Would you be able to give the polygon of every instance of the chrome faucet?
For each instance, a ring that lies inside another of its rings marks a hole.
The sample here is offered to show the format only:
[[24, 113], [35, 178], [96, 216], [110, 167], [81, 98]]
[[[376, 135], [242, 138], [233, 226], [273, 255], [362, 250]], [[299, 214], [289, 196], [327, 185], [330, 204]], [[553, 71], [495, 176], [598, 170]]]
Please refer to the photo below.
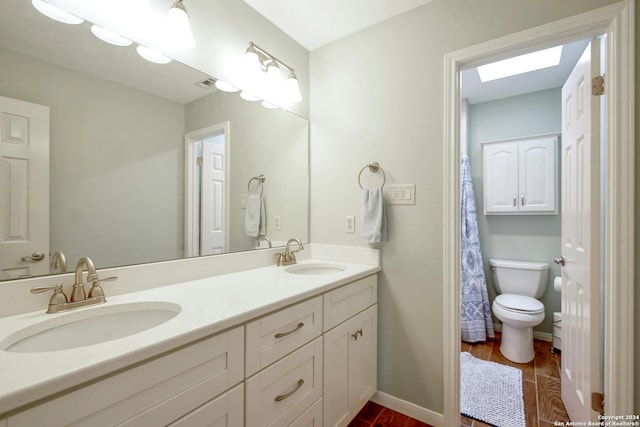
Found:
[[[292, 238], [287, 241], [284, 252], [276, 254], [278, 258], [277, 263], [278, 266], [283, 265], [289, 265], [297, 263], [295, 255], [295, 252], [299, 252], [299, 251], [304, 249], [302, 242], [296, 238]], [[293, 251], [289, 248], [292, 243], [296, 243], [300, 249]]]
[[256, 248], [259, 248], [260, 246], [260, 242], [262, 241], [266, 241], [268, 245], [269, 248], [272, 248], [272, 243], [269, 237], [265, 235], [258, 237], [256, 241]]
[[[70, 298], [69, 299], [63, 291], [63, 284], [58, 284], [51, 286], [45, 286], [35, 287], [31, 289], [31, 293], [39, 293], [51, 290], [54, 292], [49, 302], [47, 313], [55, 313], [85, 306], [106, 302], [103, 289], [99, 284], [104, 281], [114, 281], [118, 277], [110, 277], [103, 279], [99, 278], [92, 260], [87, 257], [82, 257], [76, 265], [75, 274], [75, 278]], [[83, 272], [85, 265], [88, 271], [87, 282], [92, 284], [87, 297], [84, 287], [83, 278]]]

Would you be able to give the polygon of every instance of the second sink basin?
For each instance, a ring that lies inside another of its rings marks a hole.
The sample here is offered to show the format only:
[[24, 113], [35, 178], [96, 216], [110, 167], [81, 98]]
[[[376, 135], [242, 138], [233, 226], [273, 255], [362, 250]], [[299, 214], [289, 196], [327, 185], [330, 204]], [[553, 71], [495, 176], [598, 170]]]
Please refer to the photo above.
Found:
[[6, 337], [0, 344], [0, 350], [11, 352], [26, 353], [46, 352], [76, 348], [97, 344], [125, 337], [152, 328], [165, 322], [180, 314], [181, 306], [171, 302], [154, 302], [124, 303], [87, 309], [82, 311], [57, 316], [24, 328]]
[[344, 271], [346, 269], [342, 266], [337, 264], [323, 263], [315, 263], [311, 264], [298, 264], [287, 267], [284, 269], [289, 273], [305, 275], [320, 275], [336, 273]]

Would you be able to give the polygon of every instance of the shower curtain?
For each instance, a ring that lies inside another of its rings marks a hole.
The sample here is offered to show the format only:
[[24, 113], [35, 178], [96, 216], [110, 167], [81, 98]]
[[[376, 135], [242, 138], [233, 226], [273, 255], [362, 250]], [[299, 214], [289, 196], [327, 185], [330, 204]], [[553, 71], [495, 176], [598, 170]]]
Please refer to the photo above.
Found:
[[461, 162], [461, 332], [462, 340], [468, 342], [486, 341], [487, 337], [494, 338], [494, 333], [481, 253], [478, 231], [477, 216], [469, 160], [466, 155], [461, 155]]

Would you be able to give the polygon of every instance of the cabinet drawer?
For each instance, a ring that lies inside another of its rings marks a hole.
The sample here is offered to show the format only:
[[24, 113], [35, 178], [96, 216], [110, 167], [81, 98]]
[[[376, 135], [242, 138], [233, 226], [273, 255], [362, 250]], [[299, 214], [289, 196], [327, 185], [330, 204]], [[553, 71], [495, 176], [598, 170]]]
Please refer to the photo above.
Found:
[[246, 377], [250, 376], [310, 341], [322, 333], [322, 296], [311, 299], [282, 310], [250, 323], [246, 327]]
[[246, 385], [246, 425], [254, 427], [261, 426], [288, 426], [308, 409], [322, 394], [322, 360], [323, 344], [322, 337], [318, 337], [313, 341], [247, 380]]
[[324, 295], [324, 326], [323, 331], [327, 331], [370, 306], [377, 302], [377, 275], [372, 275], [359, 280], [329, 292]]
[[47, 426], [144, 425], [164, 425], [175, 420], [243, 380], [244, 335], [242, 326], [232, 330], [203, 340], [87, 386], [73, 391], [9, 418], [8, 426], [42, 425], [42, 420], [47, 420]]
[[170, 424], [169, 427], [202, 427], [206, 426], [223, 427], [243, 427], [244, 423], [244, 385], [240, 384], [233, 389], [207, 403], [175, 422]]
[[292, 423], [291, 422], [290, 427], [323, 427], [323, 401], [321, 397], [313, 406], [306, 411]]

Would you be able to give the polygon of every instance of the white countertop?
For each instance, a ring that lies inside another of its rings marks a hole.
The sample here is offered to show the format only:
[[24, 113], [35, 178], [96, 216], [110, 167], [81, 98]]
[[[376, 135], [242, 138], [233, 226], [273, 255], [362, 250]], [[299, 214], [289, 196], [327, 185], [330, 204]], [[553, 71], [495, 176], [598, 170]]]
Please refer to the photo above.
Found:
[[[126, 337], [94, 345], [64, 350], [35, 353], [17, 353], [0, 350], [0, 418], [8, 412], [63, 390], [83, 383], [193, 341], [238, 325], [260, 316], [380, 271], [380, 266], [330, 261], [343, 267], [344, 271], [329, 274], [311, 275], [290, 274], [282, 267], [271, 266], [191, 281], [110, 297], [106, 291], [107, 303], [55, 314], [45, 314], [46, 307], [39, 311], [0, 318], [0, 342], [18, 330], [49, 319], [99, 307], [135, 302], [148, 302], [163, 301], [181, 305], [181, 312], [170, 320], [152, 328]], [[303, 260], [297, 264], [327, 263], [321, 260]]]

